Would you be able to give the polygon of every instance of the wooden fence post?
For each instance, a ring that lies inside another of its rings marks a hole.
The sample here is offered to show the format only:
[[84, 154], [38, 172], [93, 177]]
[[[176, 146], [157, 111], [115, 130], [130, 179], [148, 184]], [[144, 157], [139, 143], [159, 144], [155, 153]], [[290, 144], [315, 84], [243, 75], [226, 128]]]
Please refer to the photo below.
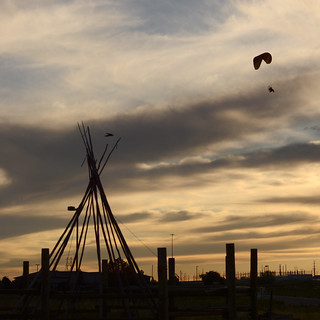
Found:
[[258, 315], [257, 294], [257, 274], [258, 266], [257, 249], [251, 249], [251, 253], [250, 266], [251, 264], [250, 273], [250, 279], [251, 299], [251, 320], [256, 320], [258, 319]]
[[22, 285], [23, 289], [27, 289], [27, 288], [29, 284], [29, 261], [23, 261], [23, 274]]
[[41, 290], [41, 295], [42, 315], [42, 319], [45, 320], [49, 320], [49, 297], [50, 293], [49, 272], [49, 250], [48, 248], [44, 248], [42, 249], [41, 262], [41, 277], [42, 281]]
[[227, 291], [227, 298], [228, 316], [228, 320], [235, 320], [236, 318], [236, 296], [235, 275], [235, 259], [234, 244], [232, 243], [228, 243], [230, 244], [226, 244], [226, 269]]
[[171, 285], [175, 285], [176, 281], [175, 272], [175, 258], [171, 258], [167, 259], [169, 260], [169, 284]]
[[[168, 282], [170, 286], [175, 286], [176, 284], [175, 267], [175, 257], [174, 259], [173, 257], [168, 259], [169, 261], [169, 282]], [[173, 310], [174, 308], [174, 295], [171, 291], [171, 295], [169, 292], [169, 310]], [[170, 320], [174, 320], [174, 316], [170, 316], [169, 318]]]
[[[108, 260], [102, 260], [102, 270], [101, 279], [102, 283], [101, 284], [101, 288], [102, 294], [105, 294], [107, 292], [108, 284]], [[100, 301], [100, 319], [107, 319], [107, 298], [104, 296], [103, 295]]]
[[158, 291], [159, 303], [159, 308], [158, 312], [159, 320], [168, 320], [168, 293], [167, 272], [167, 257], [166, 248], [158, 248], [158, 287], [159, 293]]

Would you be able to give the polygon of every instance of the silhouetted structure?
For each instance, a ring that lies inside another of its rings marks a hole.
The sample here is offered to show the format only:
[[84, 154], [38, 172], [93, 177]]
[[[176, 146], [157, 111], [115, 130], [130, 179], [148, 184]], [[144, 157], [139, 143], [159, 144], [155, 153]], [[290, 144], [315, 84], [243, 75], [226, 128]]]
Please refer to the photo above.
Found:
[[[68, 207], [68, 211], [74, 211], [73, 216], [51, 252], [47, 249], [43, 249], [43, 258], [41, 271], [33, 279], [30, 284], [30, 288], [37, 288], [39, 282], [46, 283], [46, 279], [55, 278], [62, 275], [57, 273], [57, 269], [68, 249], [73, 248], [74, 253], [72, 259], [68, 256], [69, 262], [68, 266], [69, 272], [63, 273], [63, 286], [69, 292], [78, 292], [83, 289], [83, 274], [80, 269], [82, 264], [87, 240], [88, 230], [92, 225], [96, 247], [97, 267], [101, 285], [97, 288], [101, 294], [107, 291], [107, 287], [112, 287], [118, 291], [126, 319], [140, 319], [139, 310], [142, 303], [147, 304], [152, 317], [157, 317], [157, 306], [149, 291], [150, 289], [130, 250], [111, 210], [100, 179], [101, 174], [120, 140], [118, 139], [108, 154], [108, 143], [98, 161], [95, 157], [89, 128], [81, 124], [79, 129], [86, 151], [86, 157], [88, 166], [89, 180], [85, 193], [78, 207]], [[23, 296], [16, 308], [16, 312], [29, 315], [32, 296]], [[42, 302], [42, 319], [48, 319], [50, 310], [47, 302]], [[48, 301], [50, 279], [47, 286], [42, 285], [42, 301]], [[59, 313], [68, 314], [68, 301], [60, 301]], [[100, 316], [105, 318], [107, 310], [105, 301], [101, 300], [100, 311]]]

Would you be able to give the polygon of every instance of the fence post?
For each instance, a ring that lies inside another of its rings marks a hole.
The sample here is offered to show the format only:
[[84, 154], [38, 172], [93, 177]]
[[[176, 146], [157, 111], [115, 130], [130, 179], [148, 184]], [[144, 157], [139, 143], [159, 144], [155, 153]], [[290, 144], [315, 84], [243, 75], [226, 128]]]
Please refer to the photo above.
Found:
[[257, 320], [258, 316], [257, 294], [257, 270], [258, 266], [257, 249], [251, 249], [251, 259], [250, 267], [251, 265], [250, 272], [250, 279], [251, 299], [251, 320]]
[[29, 261], [23, 261], [23, 274], [22, 285], [23, 289], [27, 289], [27, 288], [29, 284]]
[[158, 287], [159, 293], [158, 291], [159, 303], [159, 310], [158, 312], [159, 320], [168, 320], [168, 293], [167, 272], [167, 257], [166, 248], [158, 248]]
[[100, 319], [107, 319], [107, 298], [102, 294], [105, 294], [107, 292], [108, 282], [108, 260], [102, 260], [102, 268], [101, 281], [102, 281], [101, 285], [101, 289], [102, 297], [100, 301]]
[[42, 282], [41, 291], [41, 295], [42, 315], [42, 319], [45, 320], [49, 320], [49, 296], [50, 292], [49, 273], [49, 250], [48, 248], [44, 248], [42, 249], [41, 262], [41, 278]]
[[171, 258], [167, 259], [169, 260], [169, 284], [171, 285], [175, 285], [176, 281], [175, 272], [175, 258]]
[[235, 275], [235, 259], [234, 244], [232, 243], [228, 243], [230, 244], [226, 244], [226, 269], [227, 291], [227, 298], [228, 316], [228, 320], [235, 320], [236, 318], [236, 296]]
[[[175, 257], [174, 259], [173, 257], [168, 259], [169, 261], [169, 285], [171, 286], [175, 286], [176, 284], [175, 267]], [[169, 292], [169, 310], [173, 310], [174, 308], [174, 295], [172, 291], [170, 294]], [[169, 318], [170, 320], [174, 320], [174, 316], [170, 316]]]

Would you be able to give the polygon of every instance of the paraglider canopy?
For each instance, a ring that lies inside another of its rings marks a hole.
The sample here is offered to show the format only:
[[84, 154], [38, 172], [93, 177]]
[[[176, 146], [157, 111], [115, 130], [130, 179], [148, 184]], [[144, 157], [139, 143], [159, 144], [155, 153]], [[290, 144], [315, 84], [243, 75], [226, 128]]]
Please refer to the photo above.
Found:
[[258, 70], [262, 62], [263, 61], [264, 61], [268, 64], [270, 64], [272, 60], [272, 57], [270, 53], [268, 52], [266, 52], [254, 57], [253, 62], [254, 67], [257, 71]]

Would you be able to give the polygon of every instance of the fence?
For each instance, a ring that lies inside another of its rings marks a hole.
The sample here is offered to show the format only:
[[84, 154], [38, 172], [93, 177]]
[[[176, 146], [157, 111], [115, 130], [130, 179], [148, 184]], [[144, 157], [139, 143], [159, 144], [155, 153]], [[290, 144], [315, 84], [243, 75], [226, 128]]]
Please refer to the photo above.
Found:
[[[213, 288], [201, 287], [196, 288], [194, 287], [185, 288], [175, 284], [174, 262], [174, 258], [169, 258], [169, 281], [167, 281], [166, 274], [166, 248], [158, 248], [158, 255], [159, 292], [159, 311], [160, 319], [174, 319], [182, 317], [189, 317], [220, 316], [224, 319], [232, 320], [237, 319], [237, 313], [247, 313], [249, 319], [258, 320], [257, 289], [257, 272], [258, 268], [257, 249], [251, 249], [250, 264], [250, 285], [247, 287], [236, 287], [235, 260], [235, 252], [234, 243], [226, 244], [226, 287]], [[193, 307], [185, 307], [179, 308], [174, 304], [178, 297], [205, 297], [208, 302], [208, 297], [219, 297], [225, 299], [225, 304], [219, 305], [214, 305], [214, 299], [209, 306]], [[237, 304], [237, 297], [242, 297], [247, 295], [249, 303], [245, 305]]]
[[[106, 319], [110, 320], [117, 319], [150, 319], [167, 320], [203, 317], [209, 318], [216, 316], [221, 319], [236, 320], [238, 314], [247, 313], [247, 319], [258, 320], [257, 299], [257, 249], [251, 249], [250, 266], [250, 286], [241, 288], [236, 286], [235, 265], [235, 252], [234, 243], [226, 244], [226, 285], [218, 287], [208, 287], [204, 286], [192, 287], [185, 287], [175, 283], [175, 258], [167, 258], [166, 248], [158, 248], [158, 284], [150, 287], [150, 292], [157, 303], [157, 314], [151, 314], [146, 311], [148, 307], [144, 302], [147, 294], [125, 290], [119, 291], [108, 288], [107, 283], [108, 275], [105, 261], [102, 265], [101, 284], [100, 290], [93, 292], [67, 292], [50, 290], [49, 249], [42, 249], [41, 284], [40, 289], [25, 289], [29, 279], [28, 266], [24, 261], [23, 278], [24, 289], [0, 290], [1, 301], [7, 301], [6, 308], [0, 307], [0, 318], [11, 319], [41, 319], [45, 320], [72, 319]], [[118, 301], [134, 297], [139, 302], [135, 309], [140, 311], [138, 316], [134, 315], [130, 316], [126, 315], [119, 309]], [[22, 310], [18, 308], [13, 313], [14, 305], [10, 305], [14, 299], [20, 297], [20, 300], [36, 297], [38, 302], [32, 301], [32, 308]], [[64, 308], [70, 313], [58, 316], [57, 308], [59, 301], [65, 301]], [[247, 297], [245, 305], [237, 303], [238, 297]], [[193, 306], [190, 302], [191, 297], [196, 302]], [[38, 311], [34, 311], [37, 304], [39, 304]], [[202, 302], [211, 303], [203, 306]], [[96, 302], [88, 304], [88, 300]], [[77, 308], [82, 310], [76, 312]]]

